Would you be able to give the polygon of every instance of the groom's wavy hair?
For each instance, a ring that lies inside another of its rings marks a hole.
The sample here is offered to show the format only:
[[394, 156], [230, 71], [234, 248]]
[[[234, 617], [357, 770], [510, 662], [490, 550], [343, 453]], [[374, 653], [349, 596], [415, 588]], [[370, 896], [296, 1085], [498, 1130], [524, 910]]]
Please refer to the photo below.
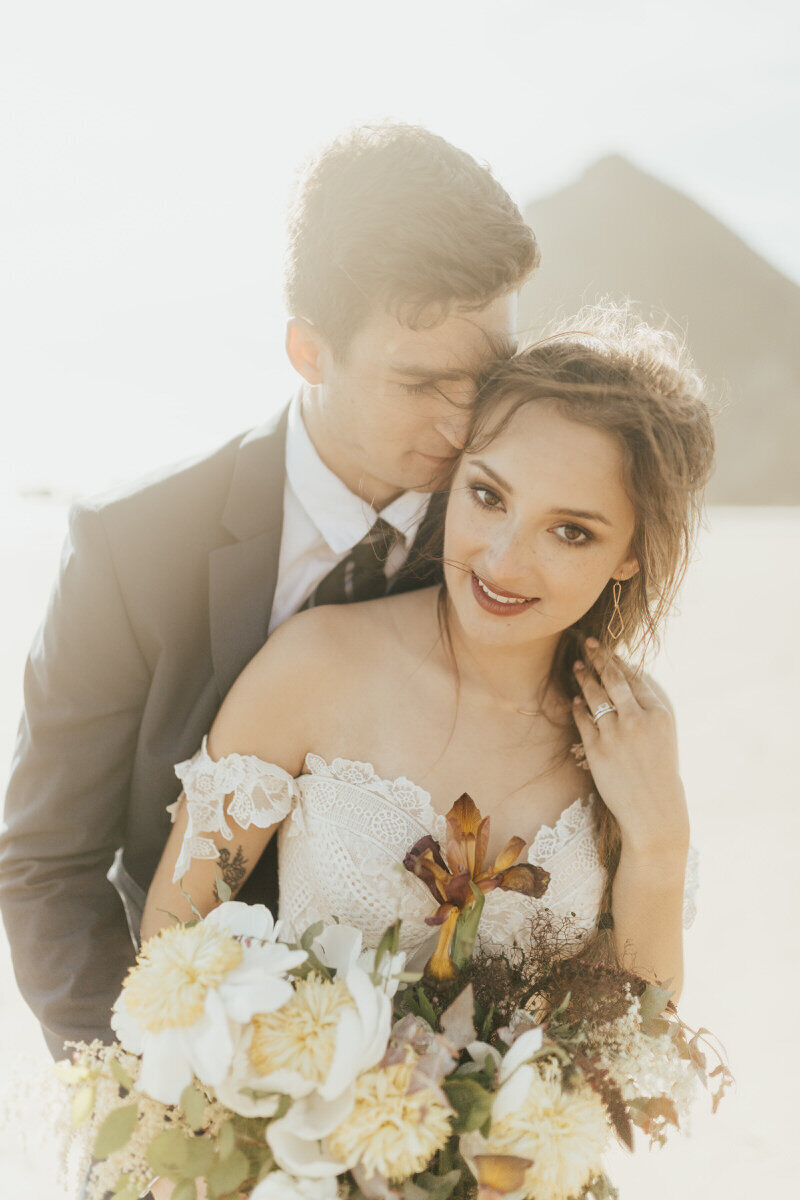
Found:
[[[623, 633], [615, 640], [610, 631], [614, 610], [613, 579], [609, 581], [592, 607], [561, 635], [544, 691], [566, 700], [578, 693], [572, 664], [585, 656], [585, 639], [595, 637], [602, 649], [620, 653], [639, 672], [647, 652], [655, 645], [689, 563], [702, 516], [704, 492], [715, 460], [712, 412], [703, 382], [689, 358], [682, 339], [667, 329], [647, 326], [629, 305], [604, 301], [556, 324], [513, 357], [490, 365], [479, 380], [474, 420], [464, 453], [479, 453], [510, 425], [518, 411], [531, 404], [546, 405], [570, 420], [599, 429], [616, 439], [622, 451], [624, 485], [636, 516], [630, 551], [640, 565], [637, 573], [621, 583], [619, 606]], [[599, 796], [595, 809], [599, 853], [608, 876], [599, 912], [610, 915], [612, 886], [621, 851], [620, 827]], [[615, 961], [613, 935], [602, 926], [583, 956]], [[571, 713], [565, 723], [564, 757], [581, 744]], [[446, 632], [446, 599], [440, 611]]]
[[310, 162], [300, 178], [289, 212], [284, 294], [290, 314], [308, 320], [319, 329], [340, 361], [345, 355], [354, 334], [372, 311], [387, 311], [412, 328], [433, 327], [445, 319], [453, 306], [477, 310], [521, 285], [540, 262], [536, 239], [513, 201], [485, 166], [424, 127], [395, 123], [359, 125], [330, 143]]

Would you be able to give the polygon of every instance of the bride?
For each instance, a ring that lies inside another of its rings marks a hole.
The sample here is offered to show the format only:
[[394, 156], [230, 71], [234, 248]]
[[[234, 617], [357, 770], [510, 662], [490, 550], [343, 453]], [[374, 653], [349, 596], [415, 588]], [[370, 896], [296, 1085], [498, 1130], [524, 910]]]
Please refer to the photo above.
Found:
[[443, 585], [356, 604], [311, 608], [283, 624], [239, 676], [195, 758], [175, 768], [185, 788], [174, 808], [174, 826], [147, 898], [141, 933], [146, 939], [176, 915], [189, 918], [186, 892], [203, 915], [215, 905], [218, 870], [237, 890], [273, 836], [278, 835], [281, 920], [296, 937], [316, 919], [337, 917], [362, 929], [367, 946], [399, 915], [403, 918], [401, 946], [413, 954], [431, 941], [432, 896], [402, 862], [413, 844], [428, 833], [443, 843], [447, 810], [464, 791], [491, 820], [488, 861], [515, 835], [525, 843], [524, 860], [547, 868], [551, 880], [541, 900], [497, 888], [487, 895], [479, 936], [518, 945], [537, 905], [571, 919], [581, 947], [635, 960], [637, 972], [669, 983], [676, 1000], [683, 983], [682, 933], [693, 917], [694, 859], [671, 706], [660, 688], [634, 665], [665, 619], [690, 556], [714, 449], [710, 418], [697, 377], [670, 336], [639, 323], [625, 311], [608, 306], [588, 311], [513, 358], [494, 364], [480, 380], [472, 432], [452, 475], [443, 527]]

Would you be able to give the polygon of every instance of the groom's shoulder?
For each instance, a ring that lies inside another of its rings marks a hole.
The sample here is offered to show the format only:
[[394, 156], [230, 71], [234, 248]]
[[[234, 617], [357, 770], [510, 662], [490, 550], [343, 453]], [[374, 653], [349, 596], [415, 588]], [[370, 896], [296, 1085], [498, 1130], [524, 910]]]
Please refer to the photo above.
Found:
[[284, 425], [282, 413], [261, 426], [241, 432], [209, 451], [165, 465], [133, 480], [80, 500], [73, 507], [73, 513], [79, 515], [87, 510], [98, 515], [109, 532], [125, 533], [128, 529], [148, 532], [152, 538], [159, 529], [207, 526], [220, 522], [236, 473], [245, 467], [251, 472], [283, 470], [284, 457], [283, 442]]

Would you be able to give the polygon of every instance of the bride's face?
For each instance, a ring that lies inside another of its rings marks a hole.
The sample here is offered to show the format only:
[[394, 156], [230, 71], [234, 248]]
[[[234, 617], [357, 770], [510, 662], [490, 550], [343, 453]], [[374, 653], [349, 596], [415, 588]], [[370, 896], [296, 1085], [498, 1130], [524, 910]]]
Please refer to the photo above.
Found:
[[621, 449], [616, 439], [600, 430], [569, 420], [547, 404], [531, 403], [522, 407], [498, 436], [482, 450], [462, 456], [452, 484], [445, 526], [445, 580], [456, 618], [463, 634], [476, 640], [512, 645], [554, 638], [589, 610], [611, 578], [629, 578], [638, 568], [629, 550], [635, 527], [635, 513], [623, 484]]

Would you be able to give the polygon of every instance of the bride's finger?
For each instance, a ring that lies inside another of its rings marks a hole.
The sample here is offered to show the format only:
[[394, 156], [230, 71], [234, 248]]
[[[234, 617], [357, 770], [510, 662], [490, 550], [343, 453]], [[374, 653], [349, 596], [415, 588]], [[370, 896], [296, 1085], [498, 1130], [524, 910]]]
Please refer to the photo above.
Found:
[[582, 660], [577, 660], [574, 667], [574, 672], [589, 711], [592, 715], [604, 704], [608, 703], [610, 699], [609, 695], [595, 676]]
[[586, 644], [587, 655], [608, 695], [620, 713], [633, 712], [643, 706], [633, 686], [631, 675], [617, 656], [601, 649], [595, 639], [587, 639]]
[[[644, 709], [659, 708], [671, 709], [671, 705], [666, 695], [654, 679], [645, 672], [636, 670], [617, 655], [610, 656], [616, 669], [622, 674], [638, 704]], [[591, 657], [589, 652], [594, 639], [587, 639], [587, 657]]]

